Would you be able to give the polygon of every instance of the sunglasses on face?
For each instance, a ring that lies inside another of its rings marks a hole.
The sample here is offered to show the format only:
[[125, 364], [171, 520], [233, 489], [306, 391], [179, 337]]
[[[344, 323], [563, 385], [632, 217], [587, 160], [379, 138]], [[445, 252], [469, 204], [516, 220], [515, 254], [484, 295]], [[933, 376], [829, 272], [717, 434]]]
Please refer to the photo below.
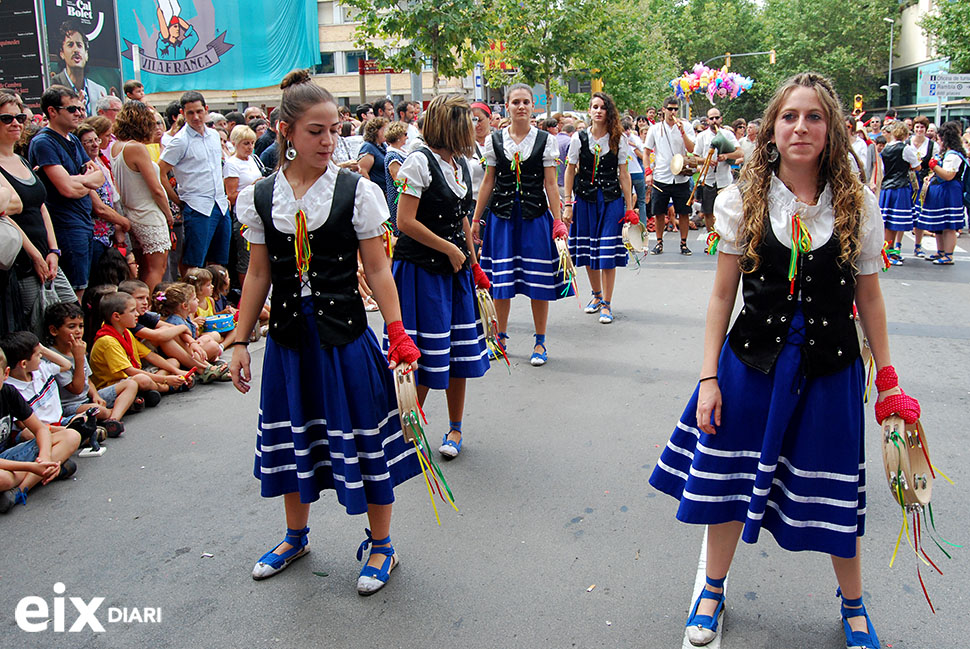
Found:
[[709, 117], [709, 120], [720, 120], [723, 118], [720, 116], [712, 116], [714, 117]]
[[664, 108], [664, 110], [669, 111], [674, 111], [678, 110], [678, 107], [676, 106], [668, 106]]
[[27, 115], [25, 113], [21, 113], [16, 115], [10, 114], [0, 114], [0, 122], [5, 125], [9, 125], [15, 120], [22, 125], [26, 123], [27, 119]]
[[72, 114], [75, 114], [84, 110], [83, 108], [75, 105], [68, 106], [62, 106], [57, 108], [60, 110], [64, 110]]

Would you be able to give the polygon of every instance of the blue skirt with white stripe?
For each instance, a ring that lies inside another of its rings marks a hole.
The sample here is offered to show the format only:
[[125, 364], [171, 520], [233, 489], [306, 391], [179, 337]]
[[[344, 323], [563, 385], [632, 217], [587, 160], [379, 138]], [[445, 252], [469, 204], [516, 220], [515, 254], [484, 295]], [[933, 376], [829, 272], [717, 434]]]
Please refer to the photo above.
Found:
[[513, 204], [511, 219], [499, 218], [490, 212], [484, 230], [480, 264], [492, 283], [492, 295], [494, 299], [510, 299], [518, 295], [525, 295], [532, 299], [547, 301], [552, 301], [573, 295], [573, 288], [566, 284], [563, 274], [559, 269], [559, 259], [552, 233], [553, 220], [550, 211], [534, 219], [522, 219], [520, 202], [517, 198]]
[[915, 214], [913, 202], [912, 190], [910, 186], [889, 189], [881, 189], [879, 196], [879, 205], [883, 216], [885, 228], [889, 230], [907, 232], [913, 229]]
[[[414, 340], [422, 355], [418, 361], [417, 384], [433, 389], [447, 389], [450, 378], [477, 378], [483, 376], [489, 367], [482, 324], [478, 321], [474, 282], [471, 270], [465, 269], [456, 274], [446, 275], [432, 273], [411, 262], [398, 260], [393, 263], [392, 271], [398, 290], [404, 329]], [[388, 342], [385, 326], [383, 345], [386, 351]]]
[[689, 524], [716, 524], [734, 521], [743, 522], [742, 540], [756, 543], [762, 528], [771, 533], [780, 546], [790, 551], [813, 550], [851, 559], [856, 554], [856, 536], [863, 536], [866, 510], [864, 440], [864, 378], [861, 360], [835, 374], [807, 379], [800, 373], [803, 319], [800, 309], [793, 319], [788, 339], [772, 371], [766, 375], [742, 363], [725, 342], [718, 365], [718, 381], [722, 394], [721, 425], [714, 436], [699, 431], [695, 417], [699, 389], [695, 390], [650, 479], [652, 486], [680, 500], [676, 518]]
[[609, 202], [604, 201], [602, 190], [597, 190], [597, 197], [593, 203], [577, 196], [573, 211], [575, 215], [570, 229], [569, 248], [574, 264], [578, 267], [585, 266], [593, 270], [611, 269], [626, 266], [628, 259], [627, 251], [622, 242], [622, 219], [626, 210], [623, 196]]
[[385, 505], [394, 502], [393, 487], [422, 472], [414, 448], [405, 442], [401, 432], [392, 377], [375, 335], [369, 328], [357, 339], [345, 345], [326, 349], [320, 348], [311, 300], [304, 300], [304, 312], [307, 323], [305, 340], [298, 350], [285, 349], [268, 337], [264, 358], [254, 470], [255, 477], [261, 481], [261, 496], [271, 497], [298, 492], [302, 503], [317, 501], [322, 490], [336, 490], [337, 499], [350, 515], [366, 513], [369, 505]]
[[965, 211], [962, 201], [962, 188], [959, 176], [950, 181], [942, 182], [938, 178], [930, 185], [924, 202], [920, 207], [917, 219], [917, 227], [926, 231], [937, 232], [945, 230], [958, 230], [962, 228], [965, 220]]

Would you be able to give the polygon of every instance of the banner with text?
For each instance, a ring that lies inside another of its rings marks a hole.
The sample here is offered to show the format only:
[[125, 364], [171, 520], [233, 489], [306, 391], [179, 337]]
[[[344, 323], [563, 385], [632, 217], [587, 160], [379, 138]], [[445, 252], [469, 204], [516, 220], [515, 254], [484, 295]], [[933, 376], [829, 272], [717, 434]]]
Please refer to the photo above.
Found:
[[34, 0], [3, 0], [0, 4], [0, 87], [5, 91], [19, 94], [28, 106], [36, 110], [39, 106], [43, 85], [44, 73], [41, 47]]
[[135, 78], [135, 58], [139, 66], [139, 76], [147, 92], [194, 90], [234, 90], [275, 85], [292, 69], [310, 67], [319, 62], [319, 38], [316, 0], [277, 0], [270, 2], [251, 0], [118, 0], [123, 72], [126, 79]]

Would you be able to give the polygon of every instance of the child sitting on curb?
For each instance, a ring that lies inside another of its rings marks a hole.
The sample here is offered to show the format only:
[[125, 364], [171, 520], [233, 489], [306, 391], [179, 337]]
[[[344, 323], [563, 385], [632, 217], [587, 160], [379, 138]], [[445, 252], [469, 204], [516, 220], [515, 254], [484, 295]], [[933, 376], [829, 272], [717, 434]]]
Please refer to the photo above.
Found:
[[82, 311], [76, 303], [60, 303], [49, 306], [45, 314], [45, 328], [54, 351], [62, 355], [70, 367], [54, 375], [58, 385], [64, 419], [68, 419], [95, 406], [99, 407], [97, 418], [109, 437], [118, 437], [125, 430], [122, 418], [137, 399], [138, 385], [131, 379], [125, 379], [114, 385], [108, 386], [98, 392], [88, 379], [92, 373], [86, 354], [87, 346], [83, 339], [84, 329]]
[[218, 357], [224, 351], [220, 344], [221, 338], [213, 332], [201, 333], [194, 319], [194, 315], [198, 308], [198, 300], [194, 287], [186, 283], [173, 283], [161, 291], [156, 291], [155, 300], [160, 314], [166, 323], [176, 326], [183, 325], [187, 326], [193, 339], [201, 345], [209, 358]]
[[[149, 405], [157, 405], [159, 393], [186, 392], [192, 385], [191, 376], [183, 372], [176, 364], [152, 351], [134, 337], [129, 330], [137, 324], [137, 316], [134, 298], [127, 293], [119, 292], [104, 297], [101, 301], [101, 313], [105, 323], [97, 333], [91, 350], [90, 361], [93, 372], [92, 378], [97, 389], [113, 385], [129, 377], [133, 378], [141, 391], [146, 393], [145, 401]], [[155, 374], [141, 368], [143, 358], [159, 369]]]
[[[68, 428], [52, 433], [47, 425], [37, 417], [14, 386], [3, 384], [0, 388], [0, 514], [5, 514], [16, 504], [25, 504], [28, 491], [39, 484], [47, 484], [53, 480], [62, 480], [71, 477], [77, 469], [76, 464], [70, 458], [80, 445], [81, 437], [77, 431]], [[0, 382], [4, 382], [10, 373], [5, 356], [0, 349]], [[25, 428], [18, 434], [13, 422], [20, 422]]]
[[[162, 320], [159, 313], [149, 310], [150, 298], [148, 286], [139, 280], [128, 280], [119, 284], [119, 290], [129, 294], [135, 299], [138, 321], [132, 332], [136, 339], [142, 341], [185, 369], [197, 368], [200, 383], [207, 384], [215, 380], [222, 381], [231, 381], [228, 364], [218, 359], [222, 351], [217, 344], [209, 345], [209, 351], [192, 337], [188, 325], [172, 325]], [[208, 352], [212, 353], [211, 359]]]

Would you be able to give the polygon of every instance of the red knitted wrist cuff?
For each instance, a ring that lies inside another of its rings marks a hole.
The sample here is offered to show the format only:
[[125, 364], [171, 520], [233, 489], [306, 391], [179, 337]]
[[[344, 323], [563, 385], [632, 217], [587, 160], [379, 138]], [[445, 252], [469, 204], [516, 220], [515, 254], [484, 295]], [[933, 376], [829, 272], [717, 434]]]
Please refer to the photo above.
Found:
[[882, 392], [897, 387], [899, 383], [897, 373], [892, 365], [888, 365], [879, 369], [876, 377], [875, 384], [877, 391]]

